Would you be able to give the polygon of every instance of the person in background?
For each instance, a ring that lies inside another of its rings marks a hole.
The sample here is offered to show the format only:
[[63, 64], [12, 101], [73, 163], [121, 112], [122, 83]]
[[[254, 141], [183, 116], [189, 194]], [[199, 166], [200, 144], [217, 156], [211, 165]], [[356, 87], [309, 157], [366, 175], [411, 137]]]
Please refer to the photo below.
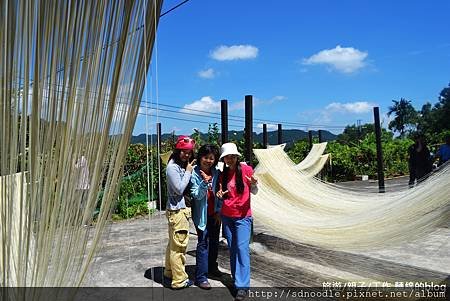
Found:
[[222, 230], [230, 251], [230, 266], [236, 292], [235, 300], [242, 300], [247, 296], [247, 292], [250, 286], [250, 249], [249, 245], [250, 241], [252, 221], [252, 215], [250, 203], [250, 193], [257, 194], [257, 180], [253, 175], [253, 169], [245, 163], [239, 161], [240, 154], [237, 149], [237, 146], [233, 143], [224, 143], [221, 148], [221, 154], [220, 159], [224, 160], [224, 167], [219, 180], [219, 188], [216, 195], [223, 200], [221, 211], [221, 215], [223, 227]]
[[168, 199], [166, 208], [166, 215], [168, 222], [169, 241], [166, 250], [164, 275], [167, 279], [171, 279], [171, 287], [174, 289], [179, 289], [191, 286], [194, 283], [189, 279], [185, 269], [186, 255], [186, 251], [189, 239], [189, 219], [191, 216], [191, 212], [190, 208], [186, 206], [186, 201], [184, 196], [186, 188], [188, 189], [195, 160], [190, 161], [193, 157], [195, 142], [193, 139], [187, 136], [180, 136], [176, 142], [175, 149], [170, 157], [166, 170]]
[[216, 145], [206, 144], [199, 148], [197, 155], [197, 161], [198, 165], [194, 168], [191, 179], [192, 215], [195, 227], [197, 232], [198, 240], [196, 251], [196, 274], [195, 285], [203, 289], [210, 289], [211, 285], [208, 281], [208, 274], [215, 276], [220, 276], [221, 272], [219, 271], [217, 262], [220, 228], [221, 225], [220, 214], [221, 201], [215, 195], [219, 172], [216, 168], [219, 158], [219, 150]]
[[414, 186], [416, 179], [418, 183], [426, 178], [424, 177], [429, 174], [432, 170], [432, 164], [431, 159], [430, 152], [426, 144], [424, 137], [419, 135], [415, 137], [415, 142], [409, 149], [409, 171], [410, 173], [409, 186], [412, 187]]
[[440, 166], [450, 160], [450, 134], [447, 134], [445, 138], [445, 144], [441, 145], [435, 156], [435, 158], [439, 158], [438, 166]]
[[[85, 155], [81, 155], [78, 159], [75, 164], [76, 175], [75, 176], [77, 180], [76, 191], [78, 197], [79, 195], [80, 202], [76, 205], [78, 205], [77, 215], [73, 218], [76, 219], [73, 221], [75, 225], [79, 225], [81, 219], [81, 225], [86, 226], [90, 225], [91, 223], [92, 214], [85, 217], [84, 213], [87, 202], [90, 186], [90, 179], [89, 168], [87, 159]], [[82, 152], [85, 153], [85, 151]]]

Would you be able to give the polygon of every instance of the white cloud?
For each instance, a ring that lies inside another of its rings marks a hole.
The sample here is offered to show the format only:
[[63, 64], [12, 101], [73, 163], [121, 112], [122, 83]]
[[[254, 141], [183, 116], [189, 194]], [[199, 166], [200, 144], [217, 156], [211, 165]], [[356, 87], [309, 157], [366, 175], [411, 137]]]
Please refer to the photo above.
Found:
[[271, 104], [273, 103], [282, 101], [287, 99], [287, 97], [279, 95], [277, 96], [275, 96], [270, 99], [267, 102], [266, 100], [266, 104]]
[[365, 60], [368, 56], [368, 52], [361, 51], [355, 48], [351, 47], [342, 47], [339, 45], [332, 49], [326, 49], [319, 52], [306, 59], [303, 59], [303, 64], [308, 65], [325, 64], [338, 71], [344, 73], [353, 73], [367, 65]]
[[217, 74], [213, 68], [207, 68], [209, 69], [199, 71], [198, 74], [199, 77], [207, 79], [211, 79], [215, 77], [216, 77]]
[[[279, 95], [273, 97], [269, 99], [260, 99], [256, 97], [253, 97], [253, 107], [264, 105], [270, 105], [274, 103], [277, 103], [286, 99], [287, 99], [287, 97]], [[241, 100], [243, 101], [234, 102], [229, 106], [229, 110], [231, 111], [240, 110], [245, 110], [245, 100]]]
[[148, 104], [143, 104], [144, 106], [139, 107], [139, 109], [138, 114], [143, 115], [148, 115], [149, 117], [152, 116], [156, 116], [156, 109], [152, 108], [150, 108]]
[[205, 115], [209, 115], [208, 113], [216, 113], [220, 112], [221, 108], [221, 104], [220, 101], [215, 101], [209, 96], [205, 96], [198, 100], [194, 101], [193, 103], [189, 104], [183, 106], [183, 109], [179, 110], [182, 112], [188, 113], [203, 114], [200, 112], [197, 111], [202, 111], [209, 112], [207, 113], [203, 113]]
[[222, 45], [213, 50], [210, 55], [213, 59], [221, 61], [232, 60], [236, 60], [253, 59], [257, 57], [259, 50], [255, 46], [249, 45], [240, 45], [226, 46]]
[[269, 99], [260, 99], [256, 97], [253, 98], [253, 104], [254, 106], [267, 105], [273, 104], [273, 103], [281, 101], [287, 98], [283, 96], [276, 96]]
[[[268, 132], [270, 130], [276, 130], [278, 129], [278, 125], [276, 124], [267, 124], [267, 128]], [[263, 124], [261, 123], [260, 122], [257, 126], [258, 129], [263, 129]]]
[[320, 111], [313, 120], [312, 122], [313, 124], [322, 125], [326, 125], [330, 124], [333, 120], [330, 112], [328, 111]]
[[342, 131], [346, 125], [355, 123], [356, 120], [361, 119], [363, 123], [372, 122], [372, 118], [373, 107], [378, 105], [374, 103], [366, 101], [360, 101], [358, 102], [351, 102], [345, 103], [335, 102], [331, 103], [320, 109], [313, 109], [300, 112], [297, 114], [298, 122], [305, 123], [309, 125], [305, 128], [314, 130], [319, 129], [325, 129], [330, 130], [334, 133], [338, 133]]
[[325, 107], [325, 110], [333, 112], [352, 113], [357, 114], [366, 113], [371, 111], [375, 105], [371, 103], [364, 101], [359, 102], [347, 103], [334, 102], [330, 104]]

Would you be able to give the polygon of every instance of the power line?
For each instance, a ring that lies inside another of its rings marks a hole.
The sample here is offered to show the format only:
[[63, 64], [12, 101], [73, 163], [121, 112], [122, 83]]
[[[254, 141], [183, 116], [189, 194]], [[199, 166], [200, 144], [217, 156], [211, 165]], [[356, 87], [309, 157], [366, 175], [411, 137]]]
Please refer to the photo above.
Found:
[[[220, 117], [216, 116], [204, 115], [207, 114], [213, 114], [215, 115], [217, 113], [212, 113], [204, 111], [201, 111], [206, 113], [204, 114], [199, 114], [180, 111], [167, 109], [152, 107], [145, 106], [141, 106], [141, 108], [151, 109], [151, 110], [167, 112], [171, 113], [180, 114], [205, 118], [210, 118], [218, 120], [222, 119]], [[289, 127], [307, 127], [303, 124], [299, 124], [286, 122], [282, 124]], [[331, 126], [319, 125], [315, 125], [315, 127], [320, 128], [335, 129], [339, 129], [344, 128], [346, 127]], [[242, 119], [237, 119], [229, 118], [229, 120], [231, 120], [239, 122], [244, 122], [244, 120]], [[258, 125], [259, 122], [254, 120], [252, 125]], [[198, 110], [193, 110], [196, 111], [200, 111]], [[243, 125], [240, 126], [243, 127]], [[170, 106], [173, 107], [175, 106]], [[185, 109], [188, 110], [190, 109]], [[307, 125], [310, 126], [312, 125]]]
[[[159, 118], [171, 119], [172, 120], [185, 121], [189, 122], [207, 124], [211, 124], [211, 122], [195, 119], [188, 119], [170, 116], [164, 116], [158, 115]], [[176, 111], [152, 108], [153, 107], [145, 107], [141, 106], [141, 108], [144, 108], [154, 110], [158, 110], [168, 112], [183, 114], [187, 114], [187, 115], [191, 116], [194, 114], [184, 112], [180, 112]], [[138, 115], [149, 116], [155, 116], [150, 113], [144, 112], [139, 112]], [[236, 125], [232, 124], [228, 126], [240, 129], [244, 126], [240, 125]], [[205, 117], [209, 117], [207, 116], [201, 115], [197, 114], [199, 115], [194, 115], [196, 116]], [[214, 123], [218, 124], [218, 122], [212, 122]]]
[[[190, 122], [195, 123], [208, 124], [208, 125], [214, 123], [218, 124], [218, 122], [212, 122], [195, 119], [188, 119], [170, 116], [164, 116], [158, 115], [159, 118], [174, 120], [181, 121]], [[229, 124], [228, 126], [232, 128], [238, 129], [242, 129], [245, 127], [242, 125]], [[169, 110], [165, 110], [166, 112], [170, 112], [182, 114], [186, 114], [190, 116], [192, 116], [193, 114], [188, 113], [184, 112], [173, 111]], [[140, 112], [139, 115], [150, 116], [156, 116], [149, 113], [144, 113]], [[193, 115], [195, 116], [207, 117], [209, 116], [200, 115]], [[148, 108], [150, 107], [146, 107], [144, 108]], [[162, 109], [157, 109], [160, 110]]]
[[[253, 122], [254, 124], [260, 122], [265, 122], [273, 124], [281, 124], [289, 126], [308, 127], [326, 128], [331, 129], [342, 129], [346, 127], [341, 125], [328, 125], [312, 124], [295, 122], [287, 121], [278, 121], [266, 119], [259, 119], [255, 118]], [[186, 108], [172, 105], [163, 104], [159, 103], [158, 105], [160, 106], [173, 108], [180, 109], [188, 111], [198, 112], [206, 114], [213, 115], [221, 116], [221, 113], [210, 112], [202, 110]], [[235, 118], [228, 119], [234, 121], [243, 122], [245, 119], [245, 117], [236, 115], [227, 115]], [[205, 115], [190, 113], [175, 111], [169, 111], [171, 112], [189, 114], [196, 116], [200, 116], [205, 117]], [[155, 105], [154, 103], [146, 101], [141, 101], [141, 103], [146, 103], [151, 105]], [[209, 116], [212, 118], [219, 118], [217, 117]]]
[[[279, 121], [264, 119], [259, 119], [255, 118], [253, 123], [258, 122], [266, 122], [276, 124], [280, 123], [284, 125], [298, 126], [303, 127], [317, 127], [330, 128], [334, 128], [341, 129], [339, 128], [344, 128], [347, 126], [337, 125], [326, 125], [312, 124], [295, 122], [285, 121]], [[159, 107], [160, 106], [175, 108], [190, 111], [199, 112], [212, 115], [216, 115], [221, 116], [221, 114], [219, 113], [210, 112], [202, 110], [194, 109], [187, 108], [170, 105], [163, 104], [159, 103]], [[230, 120], [241, 121], [245, 119], [245, 117], [236, 115], [234, 115], [228, 114], [230, 115], [227, 115], [235, 118], [239, 118], [240, 120], [232, 119]], [[155, 104], [150, 102], [145, 101], [140, 102], [144, 103]]]
[[160, 18], [167, 14], [176, 9], [182, 5], [189, 1], [190, 0], [186, 0], [176, 5], [165, 12], [161, 14], [160, 13]]
[[[191, 116], [196, 116], [206, 118], [211, 118], [219, 120], [221, 120], [221, 117], [217, 116], [205, 115], [206, 114], [215, 114], [210, 112], [205, 112], [205, 114], [199, 114], [186, 112], [174, 110], [152, 107], [146, 106], [142, 106], [142, 105], [139, 107], [158, 111], [168, 112], [170, 113], [183, 114]], [[229, 118], [229, 120], [240, 122], [244, 122], [244, 120], [240, 119]]]
[[[187, 108], [171, 105], [163, 104], [159, 103], [159, 106], [181, 109], [197, 112], [206, 113], [208, 114], [221, 116], [221, 114], [220, 113], [204, 111], [204, 110], [195, 109]], [[233, 115], [229, 114], [228, 116], [244, 119], [244, 117], [243, 116]], [[152, 103], [147, 101], [141, 101], [141, 103], [146, 103], [154, 105], [156, 103]]]
[[[210, 112], [202, 110], [194, 109], [159, 103], [158, 105], [149, 101], [142, 100], [141, 103], [140, 108], [148, 109], [157, 111], [161, 111], [169, 113], [180, 114], [205, 118], [212, 118], [216, 120], [221, 120], [221, 113]], [[256, 125], [260, 122], [266, 122], [274, 124], [280, 123], [289, 127], [313, 127], [327, 129], [342, 129], [347, 126], [321, 125], [309, 124], [285, 121], [278, 121], [262, 119], [254, 119], [252, 124]], [[77, 92], [83, 97], [85, 92], [89, 98], [98, 95], [98, 91], [91, 91], [81, 88], [76, 88]], [[65, 92], [61, 84], [50, 83], [50, 86], [55, 86], [56, 88], [44, 88], [44, 91], [50, 91]], [[233, 117], [228, 119], [242, 124], [245, 120], [245, 117], [236, 115], [227, 115]], [[130, 103], [122, 100], [128, 100], [128, 97], [117, 95], [116, 97], [117, 103], [125, 105], [130, 105]], [[184, 119], [184, 121], [197, 122], [208, 124], [212, 122], [199, 121], [201, 120]], [[245, 126], [241, 125], [230, 125], [230, 127], [241, 128]], [[138, 113], [141, 115], [152, 116], [150, 113]], [[174, 110], [159, 108], [164, 107], [178, 109]], [[199, 112], [197, 113], [190, 113], [185, 111]], [[108, 98], [109, 96], [106, 92], [105, 97]], [[105, 99], [105, 104], [109, 101]], [[65, 101], [61, 99], [60, 101]], [[148, 104], [149, 106], [143, 104]], [[123, 110], [117, 109], [121, 111]]]
[[[208, 124], [208, 125], [212, 123], [205, 121], [203, 121], [188, 119], [180, 118], [167, 116], [163, 116], [159, 115], [159, 118], [174, 120], [181, 121], [196, 123]], [[233, 127], [234, 128], [239, 129], [243, 128], [241, 126], [233, 125], [229, 125], [229, 127]], [[139, 113], [139, 115], [147, 115], [144, 113]], [[149, 113], [148, 115], [150, 115]]]

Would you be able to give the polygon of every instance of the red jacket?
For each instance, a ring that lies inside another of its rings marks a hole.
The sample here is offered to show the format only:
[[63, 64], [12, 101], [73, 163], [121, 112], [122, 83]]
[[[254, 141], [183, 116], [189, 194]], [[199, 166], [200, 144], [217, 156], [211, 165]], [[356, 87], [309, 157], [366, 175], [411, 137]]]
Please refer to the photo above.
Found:
[[[228, 192], [223, 200], [223, 206], [222, 204], [221, 214], [227, 217], [239, 218], [248, 217], [252, 215], [250, 204], [250, 198], [251, 186], [249, 181], [246, 177], [250, 177], [253, 175], [253, 171], [252, 167], [246, 164], [241, 162], [240, 164], [242, 172], [242, 176], [244, 185], [244, 191], [240, 196], [237, 191], [235, 179], [235, 171], [228, 171], [228, 180], [227, 187], [221, 189], [224, 191], [228, 190]], [[219, 180], [221, 184], [222, 178], [222, 174]]]

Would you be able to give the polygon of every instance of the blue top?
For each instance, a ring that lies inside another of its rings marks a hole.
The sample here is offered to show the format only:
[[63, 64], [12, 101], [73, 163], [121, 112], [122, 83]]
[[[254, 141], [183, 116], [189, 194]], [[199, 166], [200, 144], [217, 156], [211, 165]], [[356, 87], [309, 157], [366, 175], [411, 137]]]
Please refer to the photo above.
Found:
[[440, 158], [440, 162], [444, 163], [445, 162], [449, 160], [450, 160], [450, 146], [446, 144], [442, 144], [444, 145], [441, 145], [437, 153], [437, 154]]
[[[206, 227], [207, 219], [207, 197], [208, 185], [203, 179], [200, 173], [200, 168], [198, 164], [194, 169], [191, 179], [191, 186], [192, 208], [192, 216], [195, 226], [204, 231]], [[208, 184], [212, 185], [213, 192], [215, 197], [215, 206], [214, 210], [217, 214], [221, 211], [222, 201], [216, 197], [216, 192], [217, 182], [219, 178], [219, 171], [215, 168], [211, 168], [212, 175], [212, 183]]]
[[177, 164], [171, 159], [168, 164], [166, 168], [167, 186], [168, 196], [167, 207], [166, 205], [167, 210], [176, 210], [186, 208], [186, 203], [183, 194], [190, 181], [191, 176], [191, 172], [187, 171], [183, 168]]

